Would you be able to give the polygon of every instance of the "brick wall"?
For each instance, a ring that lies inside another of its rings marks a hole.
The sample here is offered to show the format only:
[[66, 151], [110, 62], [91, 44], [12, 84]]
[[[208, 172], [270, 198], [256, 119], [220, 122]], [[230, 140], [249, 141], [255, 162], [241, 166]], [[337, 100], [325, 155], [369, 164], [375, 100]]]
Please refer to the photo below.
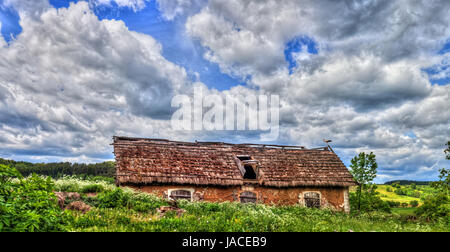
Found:
[[240, 193], [244, 191], [253, 191], [257, 196], [258, 202], [266, 204], [289, 205], [296, 205], [294, 204], [304, 205], [304, 193], [309, 192], [316, 192], [320, 194], [321, 204], [321, 208], [329, 208], [340, 211], [349, 211], [348, 196], [348, 187], [304, 187], [288, 188], [262, 187], [255, 185], [250, 185], [223, 187], [216, 187], [181, 185], [146, 185], [144, 186], [129, 186], [131, 187], [146, 192], [155, 194], [162, 197], [167, 197], [169, 190], [176, 189], [185, 189], [193, 192], [193, 200], [198, 201], [202, 200], [212, 202], [239, 201]]

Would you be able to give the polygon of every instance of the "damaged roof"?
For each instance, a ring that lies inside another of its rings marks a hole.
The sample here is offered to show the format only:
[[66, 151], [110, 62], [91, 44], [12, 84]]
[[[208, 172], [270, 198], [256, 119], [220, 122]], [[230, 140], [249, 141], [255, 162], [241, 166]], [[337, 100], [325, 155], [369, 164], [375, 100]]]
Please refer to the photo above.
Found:
[[[229, 186], [253, 183], [263, 186], [278, 187], [313, 186], [350, 186], [356, 184], [352, 176], [337, 155], [326, 147], [314, 149], [309, 149], [299, 146], [266, 145], [254, 144], [232, 144], [216, 142], [182, 142], [157, 139], [122, 137], [115, 136], [113, 145], [116, 162], [116, 179], [119, 184], [143, 184], [161, 183]], [[242, 164], [254, 164], [257, 177], [254, 181], [243, 179]], [[239, 157], [248, 157], [252, 160], [245, 160], [240, 164]]]

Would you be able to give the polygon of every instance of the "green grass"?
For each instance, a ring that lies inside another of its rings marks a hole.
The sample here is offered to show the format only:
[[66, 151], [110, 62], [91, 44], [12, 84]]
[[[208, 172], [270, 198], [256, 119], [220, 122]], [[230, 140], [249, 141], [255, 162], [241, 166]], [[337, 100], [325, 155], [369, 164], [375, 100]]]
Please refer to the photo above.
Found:
[[434, 222], [407, 221], [398, 214], [386, 214], [376, 213], [356, 215], [351, 215], [324, 210], [310, 209], [295, 206], [287, 207], [275, 207], [271, 206], [233, 203], [193, 203], [183, 202], [181, 207], [188, 211], [182, 216], [178, 217], [174, 214], [162, 217], [157, 214], [137, 212], [132, 209], [101, 209], [97, 208], [85, 214], [74, 213], [74, 218], [69, 231], [89, 232], [94, 231], [112, 231], [116, 232], [129, 231], [135, 232], [148, 231], [156, 231], [171, 232], [175, 231], [198, 232], [208, 231], [217, 232], [314, 232], [347, 232], [351, 231], [360, 232], [374, 231], [381, 232], [449, 231], [449, 223], [444, 221]]
[[398, 214], [404, 216], [415, 216], [414, 210], [415, 212], [416, 208], [412, 207], [408, 207], [406, 208], [392, 208], [392, 213]]
[[[395, 209], [392, 214], [378, 212], [357, 214], [348, 214], [322, 209], [310, 209], [298, 206], [270, 206], [259, 204], [243, 204], [235, 202], [216, 203], [179, 201], [179, 206], [186, 211], [182, 216], [178, 217], [174, 212], [161, 216], [155, 211], [158, 207], [169, 204], [166, 200], [153, 195], [137, 192], [127, 188], [117, 190], [113, 185], [103, 185], [105, 191], [85, 202], [92, 206], [92, 210], [85, 214], [69, 211], [71, 219], [67, 226], [67, 231], [90, 232], [122, 232], [126, 231], [135, 232], [150, 232], [154, 231], [171, 232], [175, 231], [198, 232], [208, 231], [215, 232], [342, 232], [354, 231], [359, 232], [377, 232], [406, 231], [410, 232], [421, 231], [450, 231], [448, 219], [444, 219], [434, 222], [429, 222], [404, 218], [414, 209], [404, 208]], [[59, 185], [82, 190], [92, 184], [98, 184], [98, 182], [81, 181], [71, 178], [66, 178], [67, 181], [56, 181]]]
[[[441, 218], [433, 222], [410, 217], [412, 209], [408, 208], [396, 208], [391, 214], [379, 212], [352, 214], [337, 212], [326, 209], [310, 209], [299, 206], [271, 206], [260, 204], [243, 204], [236, 202], [215, 203], [179, 201], [179, 207], [186, 211], [180, 216], [172, 211], [163, 216], [156, 211], [159, 207], [170, 205], [167, 200], [153, 195], [135, 191], [129, 188], [118, 188], [108, 181], [88, 180], [72, 177], [65, 177], [56, 181], [54, 190], [68, 190], [80, 193], [82, 201], [91, 206], [91, 210], [85, 213], [68, 210], [62, 211], [58, 208], [54, 209], [57, 213], [64, 213], [64, 217], [61, 221], [62, 228], [56, 231], [95, 232], [151, 232], [155, 231], [166, 232], [273, 232], [373, 232], [406, 232], [450, 231], [450, 223], [449, 218]], [[96, 191], [95, 196], [86, 193]], [[42, 202], [49, 202], [45, 198]]]

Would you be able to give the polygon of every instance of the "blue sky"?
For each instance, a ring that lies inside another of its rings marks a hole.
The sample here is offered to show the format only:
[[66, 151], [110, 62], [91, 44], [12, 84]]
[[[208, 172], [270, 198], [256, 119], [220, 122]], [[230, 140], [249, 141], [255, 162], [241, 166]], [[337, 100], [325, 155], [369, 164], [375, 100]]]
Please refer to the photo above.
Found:
[[[114, 2], [107, 6], [95, 6], [93, 10], [99, 19], [111, 19], [122, 20], [130, 30], [150, 35], [160, 42], [163, 46], [163, 55], [169, 60], [185, 67], [193, 81], [197, 80], [194, 72], [199, 73], [199, 80], [211, 87], [220, 90], [225, 90], [236, 85], [246, 85], [245, 79], [222, 73], [218, 65], [204, 59], [202, 55], [206, 52], [203, 47], [197, 41], [193, 41], [186, 37], [183, 27], [186, 20], [186, 16], [178, 17], [173, 20], [167, 20], [163, 17], [156, 1], [150, 1], [145, 8], [137, 12], [129, 8], [124, 8], [120, 7]], [[306, 36], [300, 36], [294, 38], [286, 43], [284, 51], [285, 60], [288, 62], [290, 74], [297, 65], [291, 53], [302, 52], [302, 46], [306, 46], [308, 53], [314, 54], [318, 54], [318, 48], [314, 40]], [[2, 24], [1, 33], [7, 42], [22, 32], [19, 22], [20, 17], [14, 8], [2, 8], [0, 11], [0, 20]], [[50, 4], [56, 8], [67, 8], [71, 2], [79, 2], [68, 0], [49, 0]], [[429, 79], [433, 84], [444, 85], [450, 82], [450, 77], [438, 79]], [[448, 42], [436, 53], [441, 54], [449, 52], [450, 48], [450, 42]], [[423, 70], [429, 74], [435, 74], [439, 72], [432, 68], [428, 68]], [[448, 66], [444, 66], [444, 70], [448, 68]]]
[[[378, 181], [401, 178], [426, 180], [435, 178], [439, 167], [449, 164], [443, 158], [444, 145], [450, 134], [450, 109], [448, 101], [450, 94], [450, 28], [448, 13], [450, 7], [446, 1], [429, 4], [421, 2], [416, 5], [399, 1], [368, 1], [362, 4], [352, 0], [347, 4], [325, 0], [300, 3], [293, 1], [275, 2], [271, 0], [242, 2], [210, 0], [183, 1], [145, 0], [129, 1], [101, 0], [80, 1], [58, 0], [0, 0], [1, 34], [6, 44], [0, 39], [0, 53], [5, 56], [0, 59], [0, 131], [0, 157], [34, 161], [61, 161], [96, 162], [112, 158], [110, 145], [111, 136], [117, 134], [194, 141], [258, 142], [260, 132], [243, 131], [199, 132], [177, 132], [169, 130], [170, 98], [177, 94], [191, 94], [193, 85], [203, 85], [207, 93], [226, 95], [265, 93], [280, 95], [282, 106], [280, 112], [280, 136], [274, 143], [304, 145], [311, 147], [322, 146], [324, 138], [333, 140], [332, 145], [346, 165], [359, 151], [376, 152], [380, 165]], [[87, 17], [81, 14], [91, 10]]]
[[9, 42], [12, 39], [11, 36], [16, 37], [22, 30], [19, 23], [20, 18], [16, 10], [12, 8], [8, 8], [4, 7], [6, 8], [0, 8], [0, 22], [2, 23], [1, 32], [1, 33], [5, 40]]
[[[217, 65], [208, 61], [203, 58], [204, 50], [197, 41], [192, 41], [187, 38], [183, 28], [186, 17], [179, 17], [174, 20], [167, 20], [163, 18], [158, 8], [158, 4], [155, 0], [148, 3], [145, 8], [137, 12], [129, 8], [120, 8], [114, 2], [109, 6], [98, 6], [93, 9], [99, 19], [111, 19], [122, 20], [130, 30], [150, 35], [163, 45], [163, 56], [173, 62], [186, 68], [193, 82], [197, 80], [194, 72], [199, 73], [199, 79], [210, 87], [220, 90], [228, 89], [232, 86], [237, 85], [246, 85], [240, 78], [236, 78], [222, 73]], [[71, 1], [67, 0], [55, 0], [50, 2], [55, 8], [68, 7]]]

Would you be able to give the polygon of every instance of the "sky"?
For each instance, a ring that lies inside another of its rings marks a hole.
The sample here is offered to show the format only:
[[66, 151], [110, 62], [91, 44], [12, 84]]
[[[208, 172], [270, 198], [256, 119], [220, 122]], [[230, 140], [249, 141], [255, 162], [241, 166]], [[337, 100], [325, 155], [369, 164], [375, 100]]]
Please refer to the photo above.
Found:
[[175, 95], [192, 94], [194, 88], [201, 88], [205, 94], [229, 95], [274, 94], [280, 96], [280, 136], [274, 143], [315, 147], [324, 146], [323, 139], [332, 139], [331, 145], [345, 164], [349, 165], [352, 157], [363, 151], [376, 154], [379, 167], [376, 182], [400, 179], [435, 180], [439, 168], [450, 166], [443, 152], [450, 135], [450, 3], [445, 0], [424, 1], [390, 0], [371, 1], [291, 0], [227, 0], [92, 0], [88, 1], [50, 0], [0, 0], [0, 157], [35, 162], [67, 161], [72, 162], [99, 162], [113, 159], [112, 135], [136, 136], [186, 141], [221, 141], [234, 143], [259, 142], [259, 132], [243, 131], [175, 131], [170, 128], [171, 100]]

